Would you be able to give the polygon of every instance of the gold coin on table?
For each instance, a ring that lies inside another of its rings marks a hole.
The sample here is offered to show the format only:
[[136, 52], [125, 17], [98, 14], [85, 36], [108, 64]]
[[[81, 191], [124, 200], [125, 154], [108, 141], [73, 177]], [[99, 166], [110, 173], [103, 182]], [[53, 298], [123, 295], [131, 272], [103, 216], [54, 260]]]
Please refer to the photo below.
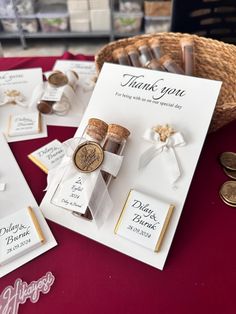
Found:
[[230, 178], [236, 180], [236, 170], [231, 170], [223, 167], [223, 169], [226, 175]]
[[225, 152], [220, 155], [220, 162], [222, 166], [230, 170], [236, 170], [236, 153], [232, 152]]
[[220, 194], [225, 201], [234, 204], [236, 204], [236, 181], [226, 181], [222, 186], [220, 190]]
[[82, 172], [84, 172], [89, 173], [94, 171], [102, 164], [104, 157], [104, 152], [102, 148], [98, 143], [90, 141], [88, 141], [79, 145], [75, 151], [73, 156], [73, 160], [76, 167]]
[[60, 87], [65, 85], [68, 84], [68, 79], [66, 75], [64, 73], [60, 72], [56, 72], [52, 73], [48, 78], [48, 81], [50, 84], [55, 86], [56, 87]]
[[234, 207], [236, 207], [236, 204], [231, 203], [227, 201], [223, 198], [221, 194], [220, 193], [220, 197], [223, 202], [229, 206]]

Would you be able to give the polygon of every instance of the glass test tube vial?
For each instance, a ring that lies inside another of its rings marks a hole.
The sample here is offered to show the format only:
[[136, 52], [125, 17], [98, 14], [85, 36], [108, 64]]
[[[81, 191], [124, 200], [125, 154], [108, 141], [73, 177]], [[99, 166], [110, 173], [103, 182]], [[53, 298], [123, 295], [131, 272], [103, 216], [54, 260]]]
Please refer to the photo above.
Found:
[[138, 67], [142, 67], [141, 62], [140, 64], [139, 53], [137, 49], [134, 45], [130, 45], [125, 48], [125, 49], [130, 59], [132, 67], [133, 66]]
[[181, 48], [182, 52], [182, 57], [184, 68], [185, 74], [188, 75], [193, 76], [194, 74], [194, 69], [195, 65], [194, 58], [194, 42], [192, 39], [188, 38], [182, 38], [180, 41]]
[[[127, 139], [128, 138], [130, 134], [129, 130], [122, 126], [115, 124], [110, 124], [108, 127], [107, 133], [103, 146], [104, 151], [107, 151], [117, 155], [121, 155], [123, 152]], [[112, 175], [104, 171], [102, 171], [102, 176], [108, 187], [112, 177]]]
[[147, 40], [138, 40], [135, 45], [140, 53], [140, 61], [143, 67], [146, 67], [148, 64], [153, 58], [151, 51], [146, 41]]
[[[94, 141], [99, 144], [103, 144], [102, 143], [104, 140], [107, 132], [108, 126], [104, 121], [96, 118], [93, 118], [89, 119], [87, 126], [84, 131], [82, 137], [83, 138], [88, 141]], [[76, 212], [71, 212], [76, 216], [81, 217], [81, 216], [90, 220], [92, 220], [92, 216], [90, 211], [88, 207], [83, 215]]]
[[165, 71], [165, 69], [160, 62], [156, 59], [152, 59], [147, 65], [146, 68], [154, 70]]
[[[130, 134], [129, 130], [119, 125], [115, 124], [110, 124], [108, 127], [107, 133], [103, 146], [103, 150], [106, 151], [110, 152], [114, 154], [121, 155], [124, 149], [126, 142], [127, 139]], [[107, 186], [109, 185], [112, 178], [112, 175], [104, 171], [101, 171], [101, 174]], [[88, 207], [85, 213], [85, 214], [81, 216], [89, 220], [92, 220], [93, 218], [89, 209]]]
[[156, 59], [158, 59], [162, 57], [163, 56], [163, 52], [161, 47], [160, 40], [157, 38], [153, 38], [148, 41], [148, 42], [151, 49], [152, 53]]
[[164, 68], [169, 72], [179, 74], [184, 74], [184, 72], [182, 68], [176, 63], [175, 62], [169, 55], [165, 55], [159, 59], [159, 61]]
[[124, 48], [119, 48], [115, 50], [114, 49], [112, 56], [113, 54], [113, 59], [118, 63], [122, 65], [131, 65], [130, 62], [129, 57], [127, 53]]

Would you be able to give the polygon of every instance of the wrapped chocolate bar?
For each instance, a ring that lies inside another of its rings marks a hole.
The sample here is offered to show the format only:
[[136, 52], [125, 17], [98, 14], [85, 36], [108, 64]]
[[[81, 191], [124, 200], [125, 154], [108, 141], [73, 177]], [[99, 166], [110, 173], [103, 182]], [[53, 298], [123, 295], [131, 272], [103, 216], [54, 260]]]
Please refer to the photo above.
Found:
[[175, 206], [151, 196], [136, 190], [131, 190], [129, 194], [125, 204], [115, 228], [115, 234], [127, 239], [155, 252], [159, 251], [169, 222], [173, 211]]
[[4, 218], [0, 219], [0, 248], [1, 246], [0, 255], [0, 266], [4, 265], [21, 256], [41, 245], [46, 241], [41, 228], [34, 212], [32, 208], [28, 207], [18, 211]]
[[[112, 203], [107, 188], [107, 182], [108, 178], [104, 179], [105, 173], [115, 177], [120, 169], [123, 157], [115, 153], [107, 151], [102, 147], [107, 131], [107, 125], [104, 121], [94, 118], [90, 118], [81, 138], [74, 138], [69, 140], [64, 143], [66, 156], [60, 165], [51, 172], [49, 170], [49, 185], [54, 174], [61, 176], [61, 180], [57, 187], [51, 200], [51, 203], [62, 208], [70, 211], [75, 214], [94, 221], [99, 226], [103, 223], [110, 212], [112, 208]], [[119, 145], [123, 145], [120, 141]]]

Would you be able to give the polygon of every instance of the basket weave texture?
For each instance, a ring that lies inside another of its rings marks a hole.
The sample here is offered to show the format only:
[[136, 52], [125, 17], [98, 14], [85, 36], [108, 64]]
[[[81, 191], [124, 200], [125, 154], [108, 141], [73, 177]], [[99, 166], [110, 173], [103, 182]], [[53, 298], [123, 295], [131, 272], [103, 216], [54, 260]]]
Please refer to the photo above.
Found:
[[[113, 51], [118, 48], [125, 48], [126, 46], [135, 44], [139, 39], [145, 39], [158, 38], [165, 54], [171, 55], [175, 62], [182, 66], [181, 48], [180, 47], [179, 40], [185, 36], [194, 40], [195, 53], [195, 76], [208, 79], [218, 80], [223, 82], [220, 94], [218, 98], [209, 131], [214, 131], [220, 128], [230, 122], [236, 119], [236, 46], [228, 44], [212, 39], [200, 37], [196, 35], [173, 33], [156, 33], [154, 34], [146, 34], [119, 40], [112, 42], [106, 45], [99, 51], [95, 57], [96, 68], [99, 74], [104, 62], [110, 62], [115, 63], [112, 56]], [[200, 107], [208, 104], [199, 104]]]

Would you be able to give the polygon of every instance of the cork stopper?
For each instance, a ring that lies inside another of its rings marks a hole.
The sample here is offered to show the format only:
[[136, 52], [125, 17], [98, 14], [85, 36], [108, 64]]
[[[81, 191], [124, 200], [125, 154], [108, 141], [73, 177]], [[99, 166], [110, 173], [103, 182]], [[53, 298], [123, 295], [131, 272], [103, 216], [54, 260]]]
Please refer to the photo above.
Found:
[[159, 48], [160, 44], [160, 40], [157, 38], [151, 38], [148, 42], [151, 47], [157, 47], [158, 46]]
[[182, 48], [186, 46], [193, 46], [194, 44], [194, 42], [192, 38], [184, 37], [180, 39], [180, 44]]
[[148, 46], [147, 40], [141, 39], [143, 40], [138, 40], [135, 44], [135, 45], [138, 49], [143, 47]]
[[128, 54], [130, 54], [137, 53], [138, 55], [138, 50], [137, 49], [134, 45], [130, 45], [125, 48], [125, 49]]
[[159, 59], [160, 64], [167, 65], [173, 63], [173, 59], [168, 55], [167, 54], [165, 55]]
[[160, 70], [164, 71], [164, 68], [163, 68], [161, 63], [156, 59], [155, 59], [151, 60], [151, 61], [147, 63], [146, 67], [150, 69], [156, 70]]
[[168, 55], [165, 55], [159, 59], [160, 64], [169, 72], [179, 74], [184, 74], [184, 72], [182, 68]]
[[108, 127], [108, 129], [107, 133], [110, 134], [111, 134], [116, 137], [120, 139], [127, 139], [129, 137], [130, 133], [130, 131], [124, 127], [116, 124], [111, 124]]
[[121, 57], [127, 56], [126, 52], [124, 48], [117, 48], [119, 49], [115, 49], [112, 54], [113, 58], [116, 60], [117, 60]]
[[88, 135], [95, 140], [99, 141], [99, 142], [103, 140], [105, 137], [107, 132], [108, 126], [104, 121], [96, 118], [90, 118], [88, 122], [88, 127], [87, 125], [86, 131], [87, 135]]

